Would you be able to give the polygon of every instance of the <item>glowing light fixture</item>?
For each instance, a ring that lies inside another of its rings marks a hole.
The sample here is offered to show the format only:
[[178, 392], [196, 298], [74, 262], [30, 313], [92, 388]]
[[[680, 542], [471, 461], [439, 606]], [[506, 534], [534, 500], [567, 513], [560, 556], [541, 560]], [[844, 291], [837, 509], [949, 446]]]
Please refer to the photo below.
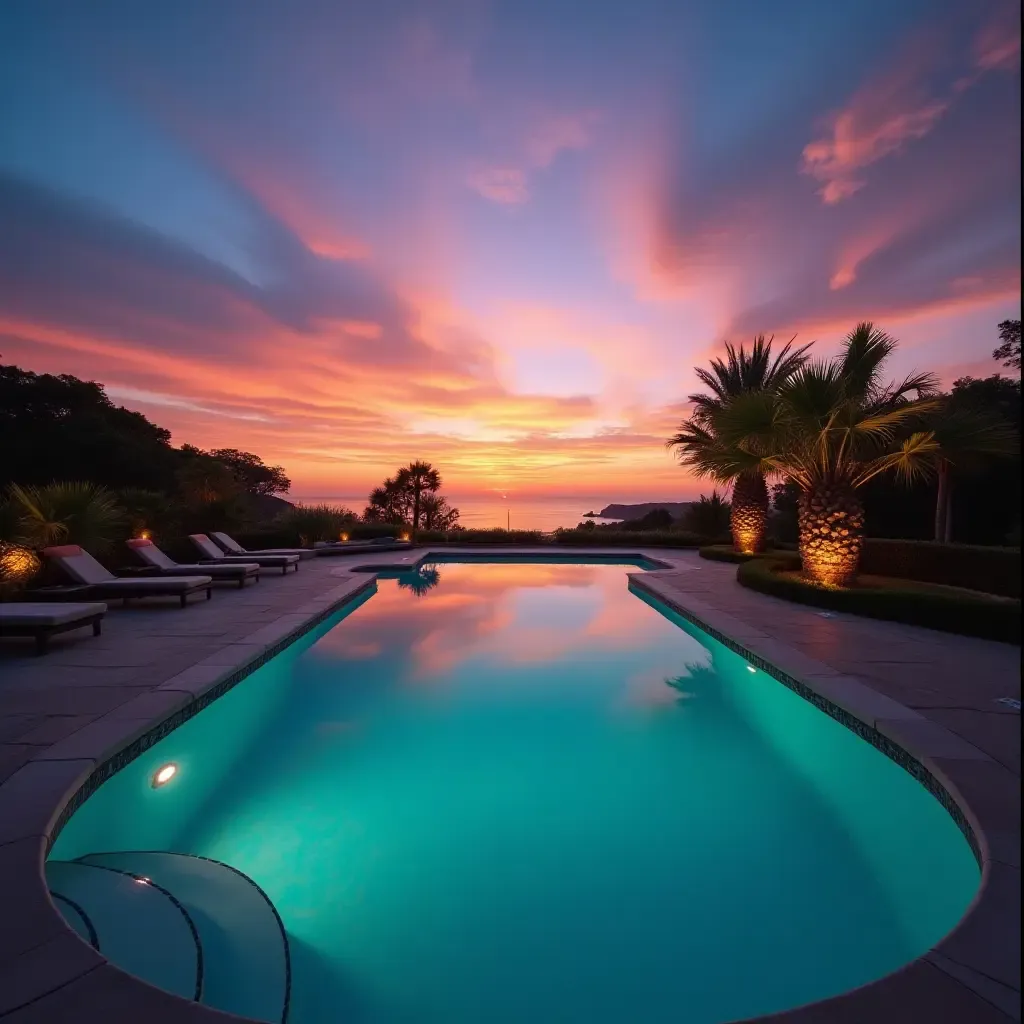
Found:
[[746, 667], [748, 671], [752, 673], [756, 673], [756, 669], [754, 666], [748, 665]]
[[173, 763], [168, 763], [159, 768], [154, 774], [152, 778], [152, 787], [158, 788], [170, 782], [176, 775], [178, 771], [178, 766]]
[[11, 544], [0, 542], [0, 583], [5, 582], [17, 584], [26, 582], [36, 574], [41, 567], [41, 562], [37, 555], [30, 549]]
[[147, 540], [151, 540], [151, 533], [148, 529], [144, 529], [139, 532], [139, 539]]
[[147, 877], [139, 877], [135, 879], [137, 884], [144, 885], [149, 885], [151, 880]]
[[408, 541], [410, 538], [408, 533], [404, 532], [399, 535], [399, 540], [403, 541]]
[[340, 541], [345, 542], [349, 541], [349, 533], [342, 532], [339, 536]]

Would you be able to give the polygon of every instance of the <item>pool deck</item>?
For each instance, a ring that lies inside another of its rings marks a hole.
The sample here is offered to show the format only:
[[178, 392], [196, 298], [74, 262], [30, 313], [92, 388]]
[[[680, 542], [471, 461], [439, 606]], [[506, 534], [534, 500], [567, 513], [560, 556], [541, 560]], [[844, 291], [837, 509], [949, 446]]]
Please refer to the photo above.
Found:
[[[84, 784], [116, 766], [112, 756], [141, 750], [372, 583], [372, 576], [348, 571], [356, 564], [399, 566], [419, 561], [425, 550], [306, 559], [297, 575], [267, 575], [256, 587], [216, 590], [212, 602], [198, 602], [183, 610], [172, 603], [109, 609], [101, 638], [71, 634], [55, 637], [47, 657], [32, 657], [30, 645], [0, 644], [0, 1020], [14, 1024], [121, 1024], [210, 1024], [238, 1019], [159, 991], [114, 967], [70, 930], [49, 899], [41, 869], [47, 846], [65, 809]], [[746, 590], [735, 583], [735, 566], [698, 559], [696, 552], [632, 549], [669, 566], [634, 578], [634, 583], [817, 698], [926, 768], [949, 794], [973, 833], [983, 865], [981, 890], [962, 922], [936, 949], [884, 979], [831, 1000], [761, 1019], [782, 1024], [917, 1024], [984, 1024], [1020, 1019], [1020, 715], [999, 698], [1020, 698], [1020, 649], [1009, 645], [817, 610]], [[475, 548], [472, 554], [551, 555], [551, 548]], [[607, 548], [558, 550], [564, 555], [615, 554]]]

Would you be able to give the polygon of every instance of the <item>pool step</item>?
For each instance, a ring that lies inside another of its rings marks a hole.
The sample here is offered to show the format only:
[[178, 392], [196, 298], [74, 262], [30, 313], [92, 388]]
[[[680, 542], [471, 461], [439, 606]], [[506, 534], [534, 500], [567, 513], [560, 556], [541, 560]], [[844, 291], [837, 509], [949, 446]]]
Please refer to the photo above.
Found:
[[[200, 967], [199, 1001], [206, 1005], [252, 1019], [283, 1024], [287, 1019], [290, 996], [290, 959], [286, 934], [277, 912], [259, 886], [240, 871], [220, 862], [192, 855], [150, 851], [94, 853], [70, 862], [47, 863], [51, 892], [70, 897], [78, 906], [70, 909], [57, 897], [57, 905], [80, 934], [88, 928], [85, 918], [91, 920], [99, 940], [99, 950], [114, 963], [152, 983], [191, 998], [197, 998], [197, 989], [187, 993], [164, 982], [165, 975], [153, 971], [165, 966], [160, 956], [131, 959], [119, 935], [116, 947], [105, 947], [103, 931], [96, 924], [96, 916], [115, 924], [132, 916], [122, 894], [100, 886], [93, 892], [87, 883], [92, 873], [125, 879], [138, 890], [150, 888], [170, 894], [194, 927]], [[140, 911], [137, 920], [124, 923], [147, 938], [134, 942], [164, 951], [164, 933]], [[65, 893], [60, 885], [76, 870], [81, 884], [73, 893]], [[134, 878], [148, 879], [150, 886], [140, 885]], [[167, 959], [182, 960], [176, 949]]]
[[56, 904], [70, 925], [104, 956], [125, 970], [161, 988], [191, 1000], [201, 998], [203, 982], [203, 958], [195, 928], [188, 911], [161, 886], [144, 879], [144, 875], [72, 862], [48, 862], [46, 866], [47, 882]]

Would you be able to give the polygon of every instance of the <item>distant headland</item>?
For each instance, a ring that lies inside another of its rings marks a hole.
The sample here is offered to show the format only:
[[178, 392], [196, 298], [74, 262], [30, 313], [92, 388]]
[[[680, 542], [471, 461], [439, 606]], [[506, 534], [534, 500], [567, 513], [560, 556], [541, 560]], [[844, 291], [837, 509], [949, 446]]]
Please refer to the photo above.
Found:
[[628, 521], [640, 518], [652, 511], [658, 509], [665, 509], [675, 518], [679, 518], [692, 503], [688, 502], [649, 502], [634, 504], [610, 504], [606, 506], [597, 513], [591, 511], [584, 514], [584, 518], [601, 518]]

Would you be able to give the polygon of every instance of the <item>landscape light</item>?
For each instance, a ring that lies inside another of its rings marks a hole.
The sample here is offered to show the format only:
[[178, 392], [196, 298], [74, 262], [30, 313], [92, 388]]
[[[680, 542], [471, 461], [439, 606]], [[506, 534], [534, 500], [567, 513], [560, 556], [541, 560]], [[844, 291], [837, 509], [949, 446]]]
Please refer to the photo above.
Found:
[[166, 784], [172, 780], [177, 773], [178, 769], [177, 765], [173, 763], [169, 763], [159, 768], [152, 777], [152, 787], [158, 788]]
[[26, 582], [34, 576], [41, 568], [41, 561], [34, 551], [21, 546], [0, 542], [0, 583], [5, 582], [18, 584]]
[[144, 529], [139, 532], [139, 539], [147, 540], [151, 540], [151, 534], [148, 529]]
[[349, 533], [342, 532], [339, 536], [340, 541], [345, 542], [349, 541]]
[[409, 540], [409, 534], [404, 532], [400, 534], [399, 539], [400, 540], [404, 542]]

